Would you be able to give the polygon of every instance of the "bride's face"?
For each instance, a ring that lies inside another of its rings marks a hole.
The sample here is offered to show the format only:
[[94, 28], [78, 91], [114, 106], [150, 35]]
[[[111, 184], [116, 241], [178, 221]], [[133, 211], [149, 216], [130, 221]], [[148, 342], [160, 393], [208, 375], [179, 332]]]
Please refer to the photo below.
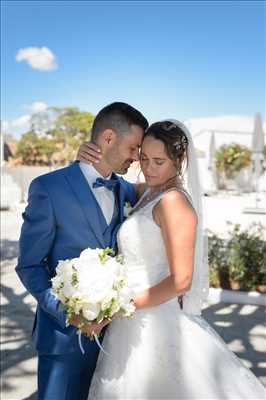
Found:
[[177, 174], [177, 169], [173, 161], [169, 157], [166, 151], [165, 146], [163, 142], [154, 138], [148, 135], [143, 141], [141, 149], [140, 158], [141, 168], [148, 186], [156, 186], [161, 185]]

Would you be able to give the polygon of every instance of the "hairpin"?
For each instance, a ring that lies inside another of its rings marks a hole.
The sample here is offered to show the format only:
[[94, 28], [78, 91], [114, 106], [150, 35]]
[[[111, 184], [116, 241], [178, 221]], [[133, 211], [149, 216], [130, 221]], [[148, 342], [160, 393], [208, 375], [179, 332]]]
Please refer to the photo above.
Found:
[[178, 153], [181, 149], [183, 152], [186, 148], [188, 143], [188, 140], [186, 136], [185, 135], [181, 135], [183, 136], [180, 136], [179, 140], [172, 145], [175, 147], [175, 148]]

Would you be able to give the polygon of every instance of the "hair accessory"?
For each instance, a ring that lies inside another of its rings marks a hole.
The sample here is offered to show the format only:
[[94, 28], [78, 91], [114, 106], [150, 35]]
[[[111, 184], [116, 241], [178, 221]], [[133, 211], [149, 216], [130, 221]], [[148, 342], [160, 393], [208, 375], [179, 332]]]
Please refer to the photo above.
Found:
[[186, 149], [188, 144], [188, 140], [186, 136], [183, 133], [183, 135], [179, 137], [178, 141], [173, 144], [173, 145], [178, 153], [181, 152], [183, 153]]

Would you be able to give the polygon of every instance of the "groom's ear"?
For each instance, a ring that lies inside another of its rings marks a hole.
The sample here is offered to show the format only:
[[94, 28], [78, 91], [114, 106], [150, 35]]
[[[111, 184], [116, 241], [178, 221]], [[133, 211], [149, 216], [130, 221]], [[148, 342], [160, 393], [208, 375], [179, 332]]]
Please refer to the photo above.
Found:
[[105, 129], [102, 134], [102, 137], [105, 143], [108, 144], [113, 144], [116, 140], [117, 135], [116, 134], [112, 129]]

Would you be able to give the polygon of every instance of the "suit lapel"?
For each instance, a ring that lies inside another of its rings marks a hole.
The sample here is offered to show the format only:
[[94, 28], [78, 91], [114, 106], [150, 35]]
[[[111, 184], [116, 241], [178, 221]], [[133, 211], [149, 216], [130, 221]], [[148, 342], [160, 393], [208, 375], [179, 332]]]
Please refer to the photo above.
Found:
[[78, 162], [74, 162], [70, 167], [66, 169], [66, 178], [71, 187], [75, 194], [84, 214], [86, 218], [90, 228], [95, 235], [101, 247], [105, 248], [106, 247], [102, 229], [102, 225], [99, 219], [102, 218], [102, 214], [103, 213], [99, 214], [99, 208], [96, 200], [93, 194], [85, 177], [80, 169]]
[[112, 175], [112, 179], [116, 179], [118, 180], [117, 191], [117, 202], [119, 214], [119, 223], [122, 223], [124, 219], [124, 212], [125, 194], [124, 189], [119, 178], [116, 174], [113, 173]]

